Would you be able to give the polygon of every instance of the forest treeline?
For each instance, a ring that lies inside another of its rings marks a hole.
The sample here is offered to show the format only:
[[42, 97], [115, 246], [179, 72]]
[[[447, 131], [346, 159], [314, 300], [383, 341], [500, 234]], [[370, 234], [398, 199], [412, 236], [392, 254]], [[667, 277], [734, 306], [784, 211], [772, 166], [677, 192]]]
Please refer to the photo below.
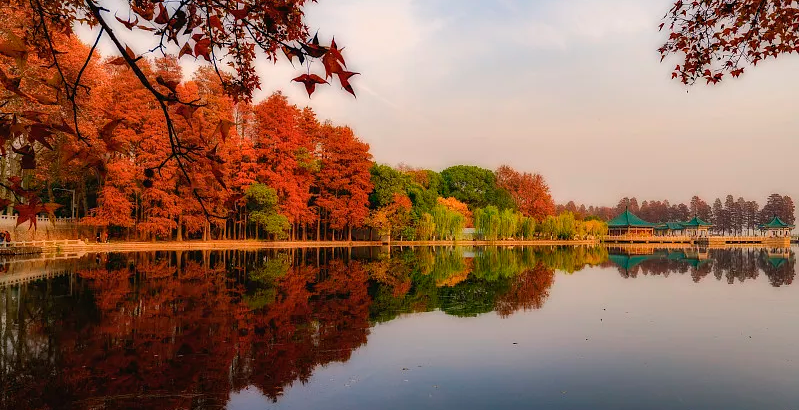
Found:
[[[197, 101], [196, 105], [175, 104], [167, 109], [173, 121], [166, 125], [163, 109], [133, 72], [113, 59], [93, 59], [83, 67], [89, 48], [72, 37], [64, 45], [59, 67], [65, 78], [80, 75], [90, 92], [78, 94], [83, 108], [77, 117], [83, 136], [79, 138], [66, 127], [47, 126], [38, 136], [33, 130], [17, 133], [11, 125], [0, 165], [0, 180], [12, 181], [1, 189], [8, 213], [18, 213], [21, 221], [35, 221], [34, 215], [50, 213], [64, 218], [74, 215], [80, 223], [117, 237], [131, 240], [248, 239], [335, 240], [393, 238], [408, 240], [461, 239], [465, 228], [475, 227], [475, 236], [488, 239], [577, 238], [602, 234], [602, 224], [594, 221], [583, 222], [572, 214], [557, 215], [547, 184], [541, 175], [521, 172], [504, 165], [495, 171], [470, 165], [456, 165], [439, 172], [405, 166], [392, 167], [374, 163], [367, 144], [360, 140], [351, 128], [319, 119], [310, 108], [299, 108], [278, 92], [256, 104], [235, 100], [226, 93], [217, 73], [210, 67], [201, 67], [186, 79], [176, 58], [140, 59], [137, 64], [147, 76], [157, 79], [156, 87], [182, 101]], [[69, 108], [70, 100], [12, 99], [13, 110], [29, 117], [50, 118]], [[49, 96], [54, 68], [36, 64], [33, 54], [19, 80], [27, 88]], [[200, 159], [193, 164], [175, 157], [175, 147]], [[0, 70], [17, 75], [18, 66], [0, 59]], [[180, 134], [180, 141], [172, 140], [172, 134]]]
[[648, 222], [657, 223], [675, 221], [687, 221], [696, 216], [714, 225], [712, 231], [719, 234], [752, 234], [758, 230], [759, 225], [770, 222], [775, 216], [789, 224], [795, 224], [795, 206], [792, 197], [775, 193], [768, 196], [762, 209], [758, 202], [740, 197], [736, 200], [733, 195], [727, 195], [724, 200], [716, 198], [712, 205], [695, 195], [688, 204], [672, 204], [667, 200], [645, 200], [639, 203], [636, 197], [623, 197], [615, 207], [577, 205], [572, 201], [556, 207], [558, 212], [571, 212], [579, 218], [595, 217], [601, 220], [609, 220], [627, 209]]
[[[132, 70], [114, 58], [85, 60], [93, 50], [73, 37], [64, 37], [57, 70], [33, 54], [27, 56], [23, 71], [15, 59], [0, 58], [0, 73], [16, 85], [3, 91], [13, 118], [0, 124], [3, 154], [0, 158], [0, 200], [8, 213], [18, 213], [20, 222], [36, 223], [35, 215], [76, 216], [78, 222], [114, 237], [131, 240], [238, 239], [340, 240], [358, 239], [457, 240], [467, 234], [480, 239], [582, 239], [604, 235], [607, 221], [624, 208], [567, 205], [556, 207], [544, 177], [505, 166], [492, 170], [470, 165], [455, 165], [439, 172], [402, 165], [395, 167], [374, 163], [368, 146], [348, 127], [320, 119], [312, 109], [294, 106], [279, 92], [254, 105], [230, 96], [213, 67], [201, 67], [186, 79], [176, 58], [138, 59], [139, 70], [155, 80], [157, 91], [196, 103], [161, 106]], [[688, 204], [671, 205], [666, 201], [645, 201], [639, 206], [635, 197], [621, 202], [648, 221], [685, 220], [695, 214], [714, 223], [720, 232], [750, 231], [774, 214], [791, 224], [794, 220], [792, 199], [774, 194], [761, 210], [755, 201], [716, 200], [712, 207], [697, 197]], [[84, 88], [74, 95], [82, 109], [74, 112], [72, 102], [54, 89], [54, 82], [81, 77]], [[64, 113], [74, 113], [80, 134], [63, 122]], [[8, 23], [14, 13], [0, 17], [0, 22]], [[165, 109], [172, 121], [164, 122]], [[22, 92], [27, 98], [10, 98]]]

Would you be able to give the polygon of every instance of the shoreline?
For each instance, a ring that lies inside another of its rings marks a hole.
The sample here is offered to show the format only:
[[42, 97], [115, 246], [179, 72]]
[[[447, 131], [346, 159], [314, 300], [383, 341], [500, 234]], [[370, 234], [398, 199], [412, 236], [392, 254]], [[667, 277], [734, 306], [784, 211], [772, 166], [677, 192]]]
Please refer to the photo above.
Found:
[[127, 242], [93, 243], [61, 245], [59, 248], [63, 251], [110, 252], [152, 251], [203, 250], [237, 250], [322, 248], [378, 247], [391, 246], [413, 247], [428, 246], [559, 246], [600, 245], [600, 240], [545, 240], [523, 241], [479, 241], [475, 240], [455, 241], [393, 241], [389, 242], [373, 241], [270, 241], [248, 240], [217, 240], [213, 241], [202, 241], [138, 242]]

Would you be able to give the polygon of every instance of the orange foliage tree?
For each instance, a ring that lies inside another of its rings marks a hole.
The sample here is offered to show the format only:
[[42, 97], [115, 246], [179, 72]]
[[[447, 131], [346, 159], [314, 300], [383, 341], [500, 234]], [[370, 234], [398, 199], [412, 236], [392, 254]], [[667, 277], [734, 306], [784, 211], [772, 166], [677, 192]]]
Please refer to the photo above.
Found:
[[523, 215], [541, 220], [549, 215], [553, 215], [555, 211], [555, 205], [550, 193], [549, 188], [544, 179], [540, 174], [521, 173], [506, 165], [502, 165], [496, 172], [497, 186], [509, 192], [517, 208]]
[[[161, 0], [112, 3], [90, 0], [32, 1], [2, 0], [2, 35], [0, 41], [0, 82], [6, 102], [0, 110], [0, 144], [14, 155], [16, 175], [24, 180], [15, 186], [8, 175], [0, 176], [7, 195], [14, 196], [0, 205], [14, 204], [23, 221], [55, 207], [42, 202], [25, 178], [40, 164], [45, 151], [60, 150], [70, 159], [81, 158], [96, 170], [102, 187], [99, 197], [100, 207], [88, 222], [102, 226], [112, 223], [123, 227], [133, 225], [131, 220], [122, 216], [130, 207], [149, 219], [136, 230], [163, 236], [173, 230], [209, 230], [208, 225], [195, 217], [196, 212], [212, 217], [220, 207], [216, 191], [226, 189], [226, 174], [221, 168], [226, 161], [214, 139], [225, 138], [233, 124], [226, 114], [219, 117], [209, 113], [198, 121], [206, 132], [191, 126], [196, 112], [215, 104], [193, 90], [180, 85], [176, 59], [191, 58], [207, 62], [220, 84], [218, 92], [237, 102], [249, 102], [260, 81], [254, 69], [256, 50], [263, 52], [269, 60], [277, 60], [279, 53], [311, 68], [314, 61], [320, 61], [326, 78], [337, 78], [342, 89], [355, 95], [350, 81], [356, 73], [347, 70], [345, 60], [335, 40], [324, 46], [316, 35], [310, 38], [302, 9], [306, 0], [213, 2], [203, 0], [169, 1]], [[142, 153], [152, 153], [151, 165], [138, 170], [145, 189], [155, 186], [161, 191], [137, 192], [135, 187], [120, 180], [120, 174], [134, 170], [113, 162], [129, 144], [115, 136], [125, 127], [140, 127], [143, 121], [151, 123], [146, 132], [159, 135], [152, 147], [145, 138], [141, 142]], [[98, 104], [94, 94], [103, 92], [94, 85], [104, 77], [97, 75], [97, 44], [106, 38], [119, 54], [107, 62], [122, 71], [106, 77], [112, 95], [125, 88], [135, 92], [130, 102], [114, 101], [115, 105], [135, 104], [142, 117], [125, 119]], [[81, 25], [90, 27], [96, 36], [91, 47], [78, 46], [73, 29]], [[312, 92], [317, 84], [329, 83], [318, 75], [307, 73], [294, 79]], [[109, 204], [124, 196], [138, 197], [132, 204]], [[153, 57], [171, 57], [164, 66], [152, 67]], [[132, 50], [135, 44], [151, 51]], [[176, 193], [183, 199], [179, 201], [169, 198]], [[170, 180], [161, 186], [155, 179]], [[176, 181], [181, 185], [176, 189], [169, 187]], [[113, 173], [105, 185], [106, 172]]]
[[453, 197], [444, 198], [440, 197], [436, 199], [438, 203], [444, 206], [450, 210], [459, 213], [464, 216], [465, 220], [465, 227], [473, 227], [474, 222], [472, 212], [469, 210], [468, 205], [460, 201]]
[[310, 208], [311, 190], [315, 169], [317, 165], [313, 156], [312, 131], [304, 122], [309, 120], [308, 116], [295, 106], [289, 104], [285, 96], [277, 93], [255, 106], [256, 129], [255, 138], [255, 149], [257, 153], [257, 179], [273, 188], [277, 191], [280, 203], [281, 213], [286, 216], [294, 227], [292, 237], [296, 235], [299, 226], [312, 223], [316, 220], [316, 213]]
[[322, 125], [320, 149], [317, 153], [320, 163], [317, 184], [319, 194], [316, 202], [325, 217], [327, 223], [334, 231], [347, 229], [347, 239], [351, 240], [352, 228], [360, 226], [369, 215], [368, 198], [372, 188], [370, 169], [372, 164], [368, 145], [357, 138], [349, 127], [335, 127], [328, 124]]

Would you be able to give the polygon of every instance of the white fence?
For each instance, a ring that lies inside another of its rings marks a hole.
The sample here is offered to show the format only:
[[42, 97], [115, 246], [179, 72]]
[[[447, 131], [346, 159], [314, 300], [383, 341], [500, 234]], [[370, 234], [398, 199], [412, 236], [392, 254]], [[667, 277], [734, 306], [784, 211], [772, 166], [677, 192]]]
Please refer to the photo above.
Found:
[[[66, 218], [62, 217], [54, 218], [52, 219], [46, 216], [37, 216], [37, 223], [51, 223], [49, 222], [58, 223], [71, 223], [76, 220], [72, 218]], [[16, 225], [18, 219], [18, 215], [0, 215], [0, 222], [11, 222]]]

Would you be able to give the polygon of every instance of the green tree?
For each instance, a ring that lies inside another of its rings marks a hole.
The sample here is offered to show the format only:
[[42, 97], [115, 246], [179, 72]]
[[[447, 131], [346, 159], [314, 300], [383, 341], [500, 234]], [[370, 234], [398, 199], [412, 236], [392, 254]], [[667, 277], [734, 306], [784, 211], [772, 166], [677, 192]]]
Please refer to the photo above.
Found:
[[496, 194], [496, 179], [493, 171], [475, 166], [459, 165], [448, 168], [441, 172], [445, 187], [444, 191], [442, 196], [448, 197], [451, 196], [473, 207], [484, 207], [493, 204]]
[[519, 222], [519, 230], [518, 234], [522, 239], [526, 240], [530, 240], [534, 239], [536, 231], [536, 222], [534, 218], [529, 217], [521, 216]]
[[369, 197], [370, 205], [372, 209], [376, 209], [386, 206], [391, 203], [395, 194], [400, 194], [405, 195], [411, 182], [409, 176], [387, 165], [375, 164], [370, 168], [371, 180], [374, 187]]
[[497, 240], [499, 235], [499, 227], [500, 213], [497, 207], [490, 205], [484, 208], [480, 208], [474, 211], [475, 227], [477, 232], [483, 239], [491, 241]]
[[245, 194], [247, 201], [247, 208], [249, 212], [249, 220], [259, 228], [266, 232], [266, 234], [278, 239], [283, 239], [287, 237], [287, 233], [291, 226], [288, 220], [285, 216], [278, 213], [278, 197], [275, 190], [263, 184], [255, 183], [249, 186]]
[[407, 193], [413, 205], [412, 209], [414, 214], [415, 215], [420, 218], [423, 214], [432, 212], [432, 210], [437, 204], [437, 199], [440, 195], [436, 191], [428, 189], [417, 183], [411, 183], [407, 189]]
[[461, 238], [463, 230], [465, 226], [466, 219], [463, 215], [457, 212], [453, 211], [442, 205], [438, 205], [433, 208], [432, 215], [435, 227], [436, 236], [441, 239], [453, 240], [457, 240]]
[[516, 212], [511, 209], [505, 209], [500, 212], [499, 219], [499, 225], [498, 229], [499, 237], [503, 239], [511, 238], [515, 238], [517, 234], [518, 227], [519, 221], [519, 216]]
[[423, 240], [429, 240], [435, 235], [436, 229], [436, 225], [434, 221], [433, 216], [429, 213], [424, 213], [421, 217], [417, 223], [417, 235], [418, 239]]
[[578, 228], [576, 219], [573, 213], [569, 212], [564, 212], [557, 217], [558, 221], [557, 236], [560, 239], [567, 240], [572, 239], [578, 235]]
[[542, 222], [539, 226], [539, 231], [542, 237], [549, 239], [554, 239], [559, 234], [560, 230], [559, 226], [560, 222], [558, 218], [549, 214]]

